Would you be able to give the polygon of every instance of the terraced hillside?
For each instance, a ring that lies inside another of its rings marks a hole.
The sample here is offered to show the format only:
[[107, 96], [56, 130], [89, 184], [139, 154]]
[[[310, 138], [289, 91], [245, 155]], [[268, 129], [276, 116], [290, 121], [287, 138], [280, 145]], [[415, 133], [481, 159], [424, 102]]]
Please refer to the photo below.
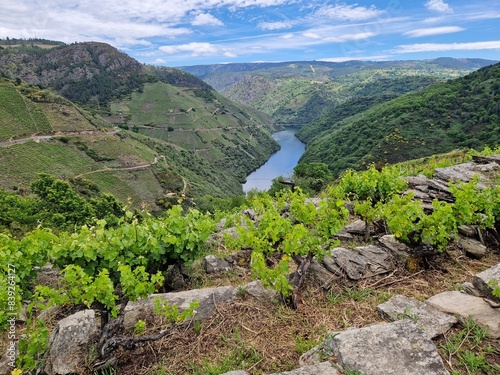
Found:
[[[260, 166], [279, 147], [270, 135], [272, 120], [264, 114], [226, 99], [197, 77], [177, 69], [143, 65], [110, 45], [93, 43], [54, 44], [52, 48], [43, 48], [36, 45], [16, 44], [0, 50], [0, 74], [12, 80], [4, 83], [0, 91], [7, 115], [1, 119], [0, 142], [36, 136], [47, 142], [47, 137], [62, 135], [81, 138], [66, 142], [67, 147], [72, 145], [99, 164], [92, 168], [92, 178], [96, 179], [102, 174], [111, 173], [105, 168], [125, 168], [151, 164], [156, 159], [139, 157], [135, 162], [116, 166], [111, 161], [128, 159], [109, 154], [105, 146], [98, 152], [96, 146], [100, 140], [88, 145], [89, 135], [98, 136], [101, 131], [113, 141], [129, 138], [138, 143], [147, 144], [158, 158], [150, 168], [162, 187], [151, 185], [144, 199], [151, 203], [153, 194], [162, 201], [162, 188], [165, 194], [184, 192], [196, 198], [207, 194], [219, 197], [242, 193], [241, 183], [248, 173]], [[123, 128], [118, 135], [113, 134], [115, 124]], [[3, 145], [18, 145], [20, 140]], [[118, 195], [124, 199], [128, 195], [123, 192]], [[117, 181], [124, 177], [121, 171]], [[134, 195], [139, 201], [140, 192]], [[103, 185], [111, 187], [110, 181]], [[16, 184], [25, 180], [19, 178]], [[137, 188], [131, 186], [129, 192]]]
[[134, 92], [128, 99], [112, 103], [110, 120], [116, 124], [148, 137], [159, 139], [193, 153], [199, 158], [204, 160], [210, 167], [222, 172], [225, 178], [241, 182], [247, 174], [264, 163], [272, 152], [277, 150], [278, 146], [272, 139], [269, 132], [270, 119], [261, 113], [234, 103], [209, 88], [203, 89], [173, 86], [162, 82], [147, 83], [141, 92]]
[[[168, 204], [170, 199], [181, 193], [195, 198], [205, 195], [224, 196], [228, 192], [236, 194], [241, 190], [241, 186], [234, 174], [221, 179], [221, 167], [226, 156], [221, 152], [219, 166], [212, 165], [193, 149], [184, 148], [171, 142], [153, 138], [139, 133], [146, 132], [147, 128], [142, 128], [137, 132], [115, 128], [113, 124], [96, 114], [90, 112], [47, 90], [42, 90], [38, 87], [3, 79], [0, 83], [0, 109], [1, 115], [0, 138], [0, 188], [10, 191], [25, 191], [41, 171], [69, 181], [88, 181], [96, 185], [100, 191], [114, 194], [122, 202], [130, 200], [134, 207], [146, 202], [154, 208], [158, 204]], [[242, 152], [248, 147], [245, 157], [254, 161], [252, 143], [265, 142], [264, 131], [257, 127], [256, 137], [246, 145], [241, 145]], [[161, 83], [155, 84], [174, 91], [179, 89]], [[238, 147], [227, 140], [226, 147], [231, 150]], [[234, 134], [239, 134], [248, 130], [234, 129]], [[181, 134], [194, 134], [190, 130]], [[202, 101], [195, 102], [201, 106]]]

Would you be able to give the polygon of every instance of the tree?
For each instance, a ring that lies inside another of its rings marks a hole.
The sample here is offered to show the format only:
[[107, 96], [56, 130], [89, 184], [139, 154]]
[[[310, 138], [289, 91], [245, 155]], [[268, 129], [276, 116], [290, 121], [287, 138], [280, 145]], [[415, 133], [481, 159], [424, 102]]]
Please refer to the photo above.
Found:
[[30, 186], [33, 193], [35, 193], [40, 199], [41, 208], [44, 212], [44, 218], [49, 222], [61, 228], [68, 228], [75, 225], [81, 225], [86, 223], [90, 223], [91, 219], [95, 216], [94, 208], [83, 198], [76, 193], [67, 182], [55, 179], [55, 177], [45, 173], [41, 173], [37, 180], [33, 181]]
[[294, 169], [294, 179], [295, 183], [303, 189], [307, 191], [308, 189], [312, 193], [318, 193], [325, 187], [327, 183], [333, 180], [333, 175], [329, 169], [327, 164], [318, 162], [313, 162], [309, 163], [301, 163], [297, 165]]

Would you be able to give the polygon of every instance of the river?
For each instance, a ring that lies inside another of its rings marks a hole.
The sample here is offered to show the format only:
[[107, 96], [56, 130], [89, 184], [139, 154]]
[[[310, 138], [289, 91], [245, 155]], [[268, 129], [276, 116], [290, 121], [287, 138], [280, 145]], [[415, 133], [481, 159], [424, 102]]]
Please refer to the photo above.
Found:
[[300, 141], [295, 135], [296, 129], [287, 129], [287, 130], [276, 132], [271, 136], [280, 144], [281, 149], [272, 155], [265, 164], [248, 176], [245, 184], [243, 184], [243, 189], [246, 194], [250, 189], [267, 190], [271, 187], [272, 180], [280, 176], [287, 177], [291, 176], [295, 167], [305, 150], [305, 144]]

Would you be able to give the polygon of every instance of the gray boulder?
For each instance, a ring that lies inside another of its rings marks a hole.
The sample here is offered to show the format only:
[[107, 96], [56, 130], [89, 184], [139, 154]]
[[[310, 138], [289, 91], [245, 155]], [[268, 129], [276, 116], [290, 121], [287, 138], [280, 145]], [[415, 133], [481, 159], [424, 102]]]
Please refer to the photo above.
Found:
[[458, 245], [466, 254], [474, 258], [475, 258], [479, 259], [487, 255], [487, 247], [485, 246], [480, 242], [476, 240], [468, 238], [460, 238]]
[[321, 356], [334, 356], [338, 364], [345, 368], [358, 371], [364, 375], [379, 375], [383, 374], [406, 375], [449, 375], [434, 344], [411, 320], [402, 320], [391, 323], [374, 325], [358, 329], [352, 329], [331, 335], [317, 348]]
[[278, 298], [279, 296], [277, 292], [273, 290], [265, 288], [260, 280], [257, 280], [240, 287], [244, 292], [245, 294], [250, 296], [258, 300], [263, 301], [269, 301]]
[[251, 375], [247, 372], [242, 370], [235, 370], [237, 371], [231, 371], [220, 375]]
[[203, 263], [204, 268], [206, 273], [210, 274], [211, 273], [220, 273], [225, 272], [231, 269], [231, 266], [226, 260], [220, 259], [213, 255], [209, 255], [204, 258]]
[[193, 301], [199, 301], [200, 307], [196, 309], [196, 313], [195, 317], [199, 319], [204, 319], [215, 313], [217, 304], [229, 301], [235, 299], [235, 289], [229, 285], [215, 288], [198, 289], [172, 293], [158, 294], [154, 294], [147, 298], [128, 303], [124, 310], [124, 319], [123, 323], [125, 329], [132, 329], [139, 320], [145, 320], [145, 317], [153, 313], [154, 301], [156, 298], [160, 298], [172, 305], [177, 305], [181, 311], [187, 308]]
[[99, 325], [95, 318], [95, 314], [94, 310], [85, 310], [76, 313], [60, 321], [57, 327], [52, 334], [50, 340], [51, 344], [45, 368], [45, 372], [49, 375], [82, 374], [85, 372], [85, 363], [88, 357], [88, 346], [93, 340], [98, 338], [99, 329]]
[[406, 319], [412, 320], [416, 325], [420, 329], [424, 332], [429, 339], [436, 337], [445, 333], [458, 321], [454, 316], [439, 311], [424, 303], [413, 298], [409, 298], [402, 295], [395, 295], [386, 302], [377, 306], [377, 310], [383, 319], [390, 321], [394, 321]]
[[364, 221], [359, 219], [345, 226], [343, 230], [344, 231], [351, 234], [357, 234], [362, 235], [365, 233], [365, 229], [366, 225]]
[[372, 245], [357, 247], [353, 250], [368, 260], [368, 271], [363, 277], [370, 277], [392, 271], [395, 267], [391, 254], [387, 251], [377, 246]]
[[394, 269], [394, 266], [391, 254], [387, 251], [376, 246], [370, 245], [371, 246], [358, 247], [353, 250], [350, 250], [340, 247], [334, 249], [330, 252], [330, 256], [323, 257], [323, 264], [328, 271], [339, 277], [346, 275], [352, 280], [357, 280], [388, 272]]

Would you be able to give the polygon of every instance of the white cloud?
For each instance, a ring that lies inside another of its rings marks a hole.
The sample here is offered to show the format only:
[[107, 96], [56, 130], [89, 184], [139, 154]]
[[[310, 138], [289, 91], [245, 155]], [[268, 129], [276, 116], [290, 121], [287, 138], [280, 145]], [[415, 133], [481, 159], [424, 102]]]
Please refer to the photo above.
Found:
[[191, 53], [191, 56], [195, 57], [202, 56], [211, 56], [222, 55], [226, 57], [233, 58], [238, 56], [232, 51], [229, 48], [221, 47], [211, 43], [201, 42], [192, 42], [187, 44], [162, 46], [158, 49], [165, 54], [169, 55], [173, 55], [179, 53]]
[[212, 26], [221, 26], [224, 24], [221, 21], [212, 15], [207, 13], [201, 13], [197, 15], [196, 15], [194, 19], [191, 24], [194, 26], [205, 26], [203, 25]]
[[397, 53], [405, 53], [428, 52], [433, 52], [452, 51], [459, 50], [463, 51], [470, 50], [483, 50], [500, 49], [500, 40], [498, 41], [477, 42], [461, 43], [453, 43], [445, 44], [429, 43], [406, 45], [401, 45], [396, 48], [394, 52]]
[[337, 4], [332, 6], [324, 6], [317, 11], [313, 16], [313, 18], [324, 17], [334, 20], [339, 21], [362, 21], [377, 17], [385, 13], [374, 6], [369, 7], [357, 6], [357, 4], [352, 5], [342, 4]]
[[289, 21], [279, 21], [275, 22], [261, 22], [258, 26], [260, 29], [265, 30], [273, 31], [274, 30], [282, 30], [289, 29], [293, 26], [293, 22]]
[[465, 30], [464, 28], [456, 26], [444, 26], [442, 27], [427, 28], [417, 29], [411, 30], [404, 33], [404, 35], [414, 38], [418, 37], [422, 37], [436, 35], [446, 34], [459, 32]]
[[428, 0], [425, 4], [426, 8], [430, 10], [442, 13], [452, 13], [453, 9], [446, 3], [442, 0]]
[[207, 25], [220, 26], [222, 22], [210, 14], [211, 10], [223, 8], [242, 9], [253, 6], [262, 8], [286, 4], [290, 0], [150, 0], [146, 1], [126, 0], [67, 0], [63, 1], [55, 0], [34, 1], [30, 0], [1, 0], [0, 13], [1, 37], [47, 38], [66, 42], [99, 41], [110, 43], [119, 48], [134, 45], [143, 45], [146, 38], [159, 37], [173, 38], [188, 34], [193, 31], [181, 26], [190, 14], [195, 13], [193, 26]]
[[302, 35], [307, 38], [314, 39], [320, 39], [321, 37], [320, 35], [314, 32], [304, 32]]

